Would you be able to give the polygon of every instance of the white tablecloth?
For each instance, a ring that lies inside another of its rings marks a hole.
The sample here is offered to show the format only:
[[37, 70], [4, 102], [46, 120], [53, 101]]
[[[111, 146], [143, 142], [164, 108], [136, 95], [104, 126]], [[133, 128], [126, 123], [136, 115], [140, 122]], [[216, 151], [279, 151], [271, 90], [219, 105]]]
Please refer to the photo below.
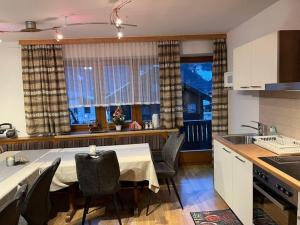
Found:
[[[31, 150], [27, 151], [8, 151], [0, 154], [0, 206], [4, 204], [7, 200], [14, 196], [15, 192], [16, 192], [16, 188], [19, 183], [23, 182], [31, 184], [38, 175], [40, 164], [36, 161], [44, 155], [50, 150]], [[29, 162], [25, 164], [11, 167], [6, 167], [6, 156], [15, 156], [17, 161], [22, 156], [29, 160]]]
[[[156, 174], [154, 166], [152, 159], [151, 152], [150, 148], [148, 144], [132, 144], [128, 145], [102, 146], [97, 146], [97, 151], [114, 150], [117, 155], [120, 167], [120, 174], [121, 172], [120, 180], [125, 181], [142, 181], [146, 180], [149, 181], [149, 189], [155, 192], [159, 192], [159, 185]], [[40, 163], [40, 169], [45, 168], [51, 164], [56, 157], [61, 157], [61, 163], [53, 179], [51, 187], [51, 191], [55, 191], [64, 188], [77, 181], [75, 158], [75, 153], [89, 153], [89, 147], [83, 147], [81, 148], [75, 148], [55, 149], [51, 150], [38, 160]]]

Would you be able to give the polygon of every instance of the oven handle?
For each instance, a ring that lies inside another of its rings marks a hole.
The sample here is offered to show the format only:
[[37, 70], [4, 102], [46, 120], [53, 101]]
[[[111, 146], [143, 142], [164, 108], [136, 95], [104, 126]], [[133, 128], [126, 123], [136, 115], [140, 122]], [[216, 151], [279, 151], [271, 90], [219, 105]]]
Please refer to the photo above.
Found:
[[264, 196], [272, 202], [277, 206], [283, 211], [289, 210], [289, 209], [293, 208], [293, 205], [290, 204], [282, 200], [277, 198], [274, 196], [273, 196], [265, 191], [258, 183], [259, 182], [253, 182], [253, 184], [254, 188], [258, 191]]

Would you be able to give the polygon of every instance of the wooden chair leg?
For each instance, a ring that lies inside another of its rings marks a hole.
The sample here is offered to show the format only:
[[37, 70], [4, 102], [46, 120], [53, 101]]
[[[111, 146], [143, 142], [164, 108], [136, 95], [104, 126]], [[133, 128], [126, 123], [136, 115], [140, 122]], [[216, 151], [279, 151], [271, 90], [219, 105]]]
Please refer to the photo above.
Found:
[[182, 203], [178, 192], [174, 181], [173, 178], [170, 178], [172, 184], [177, 197], [179, 202], [182, 209], [184, 209], [183, 206], [183, 204]]
[[167, 177], [165, 180], [165, 181], [167, 185], [169, 193], [170, 196], [171, 194], [169, 182]]
[[83, 210], [82, 225], [86, 224], [85, 223], [86, 217], [86, 215], [88, 212], [91, 200], [91, 198], [87, 197], [85, 201], [84, 212]]
[[113, 196], [113, 200], [115, 211], [117, 215], [119, 223], [119, 225], [122, 225], [122, 222], [121, 221], [119, 209], [117, 201], [117, 194], [114, 194]]

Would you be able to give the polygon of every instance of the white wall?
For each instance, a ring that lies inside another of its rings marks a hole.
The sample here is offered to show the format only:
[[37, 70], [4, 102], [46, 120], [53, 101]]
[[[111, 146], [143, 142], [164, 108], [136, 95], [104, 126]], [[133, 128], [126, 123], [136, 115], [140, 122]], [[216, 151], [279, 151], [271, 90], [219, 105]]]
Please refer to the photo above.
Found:
[[229, 109], [228, 107], [229, 122], [228, 127], [229, 133], [233, 134], [242, 133], [253, 133], [257, 132], [253, 129], [241, 127], [242, 124], [246, 124], [254, 126], [258, 126], [250, 121], [259, 121], [259, 106], [258, 102], [259, 98], [259, 93], [250, 91], [249, 92], [239, 91], [235, 91], [231, 90], [228, 94], [228, 101]]
[[[241, 45], [278, 30], [300, 29], [300, 18], [299, 14], [300, 10], [300, 0], [280, 0], [252, 18], [227, 33], [228, 55], [228, 70], [232, 72], [233, 64], [233, 49]], [[229, 96], [229, 133], [236, 133], [247, 131], [239, 127], [246, 121], [255, 120], [259, 120], [259, 98], [257, 93], [250, 95], [246, 92], [240, 92], [232, 91]]]
[[0, 46], [0, 108], [0, 123], [8, 122], [11, 123], [20, 131], [19, 136], [22, 136], [26, 135], [25, 113], [24, 109], [23, 90], [22, 81], [21, 54], [21, 50], [19, 45], [15, 41], [10, 43], [1, 43]]
[[181, 54], [184, 55], [203, 55], [212, 54], [213, 52], [213, 42], [209, 40], [201, 40], [197, 41], [183, 41], [181, 47]]

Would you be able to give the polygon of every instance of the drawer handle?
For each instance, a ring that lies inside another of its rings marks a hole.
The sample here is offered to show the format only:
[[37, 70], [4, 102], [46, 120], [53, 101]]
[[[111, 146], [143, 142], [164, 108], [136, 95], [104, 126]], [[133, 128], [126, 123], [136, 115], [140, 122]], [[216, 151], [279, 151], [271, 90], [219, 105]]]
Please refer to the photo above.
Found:
[[247, 161], [243, 160], [237, 156], [235, 156], [235, 158], [244, 163], [247, 163], [245, 162]]
[[224, 148], [223, 149], [223, 150], [230, 154], [231, 154], [231, 152]]
[[249, 86], [241, 86], [240, 88], [244, 89], [251, 88]]
[[262, 88], [262, 86], [250, 86], [253, 88]]

